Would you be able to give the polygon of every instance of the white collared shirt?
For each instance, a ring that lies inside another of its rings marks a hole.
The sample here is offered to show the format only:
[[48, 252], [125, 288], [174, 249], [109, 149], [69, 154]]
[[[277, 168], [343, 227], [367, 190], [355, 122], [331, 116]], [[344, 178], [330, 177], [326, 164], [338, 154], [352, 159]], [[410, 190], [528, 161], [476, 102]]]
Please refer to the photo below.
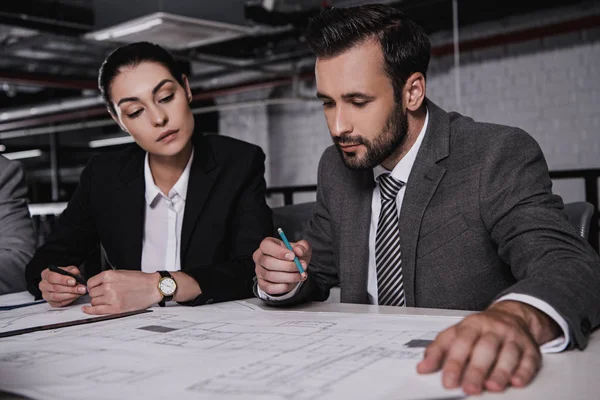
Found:
[[166, 196], [155, 184], [149, 164], [149, 157], [147, 153], [144, 162], [145, 196], [146, 203], [141, 267], [143, 272], [152, 273], [160, 270], [179, 271], [181, 267], [180, 255], [181, 249], [181, 235], [190, 171], [194, 153], [193, 149], [190, 158], [182, 174]]

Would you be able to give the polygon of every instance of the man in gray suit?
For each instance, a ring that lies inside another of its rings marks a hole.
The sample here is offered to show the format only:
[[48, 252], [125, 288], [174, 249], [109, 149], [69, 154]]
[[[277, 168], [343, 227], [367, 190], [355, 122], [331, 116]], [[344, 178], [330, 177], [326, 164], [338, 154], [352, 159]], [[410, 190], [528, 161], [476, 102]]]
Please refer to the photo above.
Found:
[[27, 188], [25, 184], [23, 167], [17, 162], [9, 160], [0, 155], [0, 295], [4, 294], [26, 290], [25, 273], [25, 267], [35, 251], [35, 238], [27, 204]]
[[541, 149], [529, 135], [516, 128], [480, 123], [456, 113], [447, 113], [426, 98], [425, 78], [431, 46], [422, 29], [394, 8], [374, 5], [328, 11], [313, 20], [307, 32], [307, 40], [317, 56], [316, 71], [318, 97], [322, 99], [325, 116], [335, 145], [325, 151], [319, 165], [316, 207], [303, 241], [294, 244], [294, 251], [308, 272], [306, 279], [300, 276], [292, 261], [294, 257], [276, 238], [266, 238], [254, 255], [258, 295], [272, 305], [289, 305], [312, 300], [327, 300], [330, 288], [339, 283], [342, 302], [403, 306], [481, 310], [440, 334], [428, 348], [417, 372], [428, 373], [441, 369], [444, 387], [462, 387], [467, 394], [504, 390], [508, 385], [525, 386], [534, 378], [541, 364], [540, 351], [560, 351], [568, 347], [585, 348], [591, 330], [600, 324], [600, 262], [597, 255], [568, 222], [560, 197], [551, 193], [551, 182]]

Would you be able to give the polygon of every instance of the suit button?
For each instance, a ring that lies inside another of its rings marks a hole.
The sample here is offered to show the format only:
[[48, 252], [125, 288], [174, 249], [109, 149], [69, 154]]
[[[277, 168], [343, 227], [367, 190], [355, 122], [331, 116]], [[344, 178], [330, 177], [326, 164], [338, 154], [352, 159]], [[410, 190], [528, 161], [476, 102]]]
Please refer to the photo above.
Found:
[[590, 333], [591, 329], [591, 324], [588, 318], [583, 318], [580, 325], [581, 332], [585, 335], [587, 335]]

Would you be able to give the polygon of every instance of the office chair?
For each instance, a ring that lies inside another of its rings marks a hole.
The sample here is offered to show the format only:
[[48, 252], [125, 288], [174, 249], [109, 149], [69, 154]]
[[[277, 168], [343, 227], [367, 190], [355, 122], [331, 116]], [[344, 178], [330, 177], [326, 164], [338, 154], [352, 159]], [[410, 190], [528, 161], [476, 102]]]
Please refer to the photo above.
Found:
[[587, 202], [582, 201], [578, 202], [568, 203], [564, 205], [564, 210], [567, 215], [570, 222], [577, 230], [581, 237], [588, 240], [589, 230], [592, 219], [594, 212], [594, 206]]
[[315, 204], [315, 202], [307, 202], [298, 204], [279, 207], [272, 209], [273, 213], [274, 231], [274, 237], [278, 237], [276, 232], [277, 228], [282, 228], [287, 237], [290, 241], [297, 241], [303, 239], [303, 233], [312, 215]]

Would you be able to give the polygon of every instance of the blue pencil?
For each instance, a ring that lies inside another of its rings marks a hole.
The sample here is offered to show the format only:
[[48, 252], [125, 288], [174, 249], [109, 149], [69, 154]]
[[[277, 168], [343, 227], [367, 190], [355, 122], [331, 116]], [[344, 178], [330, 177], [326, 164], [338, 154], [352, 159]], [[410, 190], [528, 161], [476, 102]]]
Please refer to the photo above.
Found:
[[300, 274], [304, 276], [305, 272], [298, 258], [295, 254], [292, 247], [284, 233], [282, 229], [280, 228], [279, 227], [277, 231], [285, 245], [294, 255], [294, 262]]

